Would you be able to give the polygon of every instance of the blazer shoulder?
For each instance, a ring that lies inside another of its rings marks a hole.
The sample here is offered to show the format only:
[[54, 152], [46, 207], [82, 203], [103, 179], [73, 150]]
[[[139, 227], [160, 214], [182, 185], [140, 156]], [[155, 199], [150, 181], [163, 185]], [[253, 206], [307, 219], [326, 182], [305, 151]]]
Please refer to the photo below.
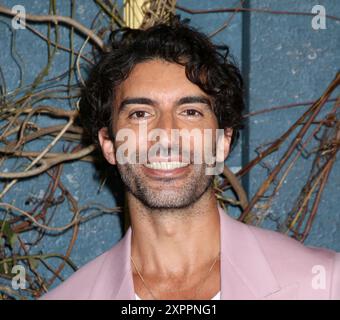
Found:
[[331, 299], [338, 300], [340, 300], [340, 253], [337, 253], [335, 256], [334, 263], [334, 267], [332, 283], [333, 285], [331, 291]]
[[275, 231], [260, 228], [252, 226], [248, 226], [258, 242], [266, 259], [279, 283], [283, 286], [293, 283], [298, 283], [302, 294], [313, 297], [329, 299], [335, 297], [340, 298], [340, 254], [330, 249], [308, 246], [288, 236]]
[[306, 245], [291, 237], [285, 234], [279, 232], [249, 225], [247, 226], [264, 249], [273, 253], [278, 253], [278, 256], [287, 257], [286, 255], [292, 256], [295, 255], [301, 255], [306, 258], [309, 257], [313, 258], [330, 259], [328, 258], [334, 259], [336, 254], [338, 253], [330, 249]]
[[94, 259], [84, 265], [75, 272], [68, 278], [55, 288], [50, 291], [39, 298], [39, 300], [82, 300], [89, 299], [92, 289], [95, 284], [97, 278], [100, 273], [102, 268], [105, 264], [107, 259], [114, 254], [116, 244], [110, 249], [98, 256]]

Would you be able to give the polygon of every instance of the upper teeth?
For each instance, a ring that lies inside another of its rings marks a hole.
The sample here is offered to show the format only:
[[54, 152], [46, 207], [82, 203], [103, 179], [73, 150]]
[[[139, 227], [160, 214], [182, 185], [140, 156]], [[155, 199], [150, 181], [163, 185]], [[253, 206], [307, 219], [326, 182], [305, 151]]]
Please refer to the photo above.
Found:
[[188, 163], [178, 162], [154, 162], [150, 163], [146, 163], [145, 166], [152, 169], [163, 170], [169, 170], [183, 167], [188, 166]]

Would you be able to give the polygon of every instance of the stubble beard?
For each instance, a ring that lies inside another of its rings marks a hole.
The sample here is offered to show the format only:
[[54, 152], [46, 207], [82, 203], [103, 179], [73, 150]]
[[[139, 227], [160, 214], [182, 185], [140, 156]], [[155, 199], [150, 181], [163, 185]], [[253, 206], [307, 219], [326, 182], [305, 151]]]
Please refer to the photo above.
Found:
[[191, 167], [190, 173], [187, 178], [185, 184], [181, 183], [181, 187], [175, 188], [167, 188], [167, 184], [174, 184], [176, 187], [176, 182], [174, 178], [164, 178], [159, 180], [159, 188], [156, 188], [148, 183], [141, 172], [141, 164], [127, 164], [123, 165], [117, 164], [117, 167], [127, 191], [131, 193], [136, 198], [146, 207], [151, 210], [163, 210], [184, 209], [189, 207], [199, 200], [212, 186], [214, 178], [214, 175], [206, 175], [205, 172], [207, 166], [203, 164], [192, 164]]

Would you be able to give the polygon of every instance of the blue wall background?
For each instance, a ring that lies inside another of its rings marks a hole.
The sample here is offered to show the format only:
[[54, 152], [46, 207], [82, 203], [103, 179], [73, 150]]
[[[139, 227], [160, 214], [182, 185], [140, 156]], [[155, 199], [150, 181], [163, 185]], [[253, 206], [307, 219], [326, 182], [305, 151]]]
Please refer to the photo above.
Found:
[[[340, 21], [327, 20], [327, 29], [315, 31], [311, 28], [311, 17], [287, 15], [273, 15], [262, 13], [241, 14], [237, 13], [228, 28], [213, 37], [215, 42], [229, 44], [232, 53], [242, 69], [247, 80], [250, 112], [274, 106], [317, 99], [334, 77], [340, 66]], [[19, 30], [13, 34], [9, 19], [0, 16], [0, 64], [5, 76], [8, 91], [14, 90], [19, 84], [20, 73], [17, 63], [11, 54], [10, 47], [12, 37], [16, 37], [18, 62], [21, 58], [26, 66], [23, 83], [30, 84], [46, 62], [46, 44], [27, 30]], [[285, 131], [306, 108], [300, 107], [266, 114], [250, 118], [242, 138], [228, 160], [228, 164], [234, 171], [256, 156], [254, 146], [271, 141]], [[71, 258], [79, 268], [118, 242], [123, 233], [119, 217], [115, 214], [108, 214], [81, 224], [78, 237], [72, 252]], [[337, 161], [329, 178], [330, 182], [326, 189], [311, 233], [305, 243], [309, 245], [324, 247], [340, 251], [340, 167]], [[99, 184], [97, 172], [91, 164], [75, 162], [64, 165], [62, 179], [63, 184], [72, 191], [81, 206], [91, 201], [104, 204], [108, 207], [115, 207], [115, 200], [107, 185], [98, 193]], [[287, 180], [278, 201], [274, 203], [268, 219], [263, 227], [276, 228], [275, 221], [284, 219], [283, 213], [289, 209], [308, 172], [308, 165], [311, 161], [299, 164]], [[340, 16], [340, 2], [336, 0], [313, 1], [305, 0], [298, 1], [288, 0], [252, 0], [249, 5], [253, 8], [310, 12], [314, 5], [320, 4], [325, 6], [327, 14]], [[28, 189], [31, 196], [41, 198], [50, 180], [43, 174], [38, 177], [19, 182], [3, 199], [8, 202], [14, 202], [18, 207], [28, 210], [30, 205], [25, 204]], [[231, 13], [224, 13], [200, 15], [189, 15], [179, 10], [180, 16], [190, 18], [192, 25], [209, 34], [229, 19]], [[47, 236], [39, 248], [45, 252], [57, 252], [64, 253], [72, 235], [69, 230], [61, 237]], [[235, 6], [239, 2], [219, 0], [211, 1], [177, 0], [179, 5], [195, 9], [209, 9]], [[88, 27], [98, 10], [92, 1], [77, 1], [76, 19]], [[48, 14], [48, 1], [23, 1], [4, 0], [0, 3], [8, 7], [18, 4], [24, 5], [28, 13], [37, 14]], [[267, 173], [265, 169], [259, 167], [243, 182], [250, 198], [256, 191], [260, 182], [264, 180]], [[69, 64], [68, 54], [58, 50], [51, 75], [58, 75], [67, 69]], [[64, 203], [56, 208], [53, 225], [58, 226], [63, 225], [70, 220], [69, 207]], [[70, 0], [61, 0], [56, 2], [59, 14], [70, 15]], [[62, 45], [69, 46], [68, 29], [62, 27], [60, 37]], [[44, 144], [42, 142], [29, 144], [32, 149], [41, 149]], [[65, 268], [62, 274], [65, 279], [73, 272], [70, 268]], [[75, 36], [75, 47], [80, 48], [83, 39]], [[35, 28], [45, 34], [47, 30], [45, 26], [36, 24]], [[69, 108], [68, 102], [58, 101], [58, 107]], [[278, 157], [272, 157], [268, 163], [272, 167]], [[240, 212], [231, 210], [230, 215], [236, 215]], [[51, 151], [61, 151], [61, 145]], [[14, 164], [8, 163], [8, 168], [13, 169]], [[34, 239], [37, 235], [32, 232], [30, 236]]]

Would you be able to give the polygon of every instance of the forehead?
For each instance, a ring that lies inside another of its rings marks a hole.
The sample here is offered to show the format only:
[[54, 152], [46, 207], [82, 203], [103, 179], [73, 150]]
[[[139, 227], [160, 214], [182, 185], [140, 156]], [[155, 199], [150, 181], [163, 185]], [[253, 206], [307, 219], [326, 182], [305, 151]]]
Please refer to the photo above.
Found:
[[134, 96], [134, 95], [151, 97], [155, 99], [176, 99], [180, 96], [191, 94], [197, 94], [206, 95], [199, 87], [187, 79], [184, 66], [158, 59], [137, 63], [126, 80], [119, 85], [116, 92], [117, 98], [120, 100], [127, 96]]

